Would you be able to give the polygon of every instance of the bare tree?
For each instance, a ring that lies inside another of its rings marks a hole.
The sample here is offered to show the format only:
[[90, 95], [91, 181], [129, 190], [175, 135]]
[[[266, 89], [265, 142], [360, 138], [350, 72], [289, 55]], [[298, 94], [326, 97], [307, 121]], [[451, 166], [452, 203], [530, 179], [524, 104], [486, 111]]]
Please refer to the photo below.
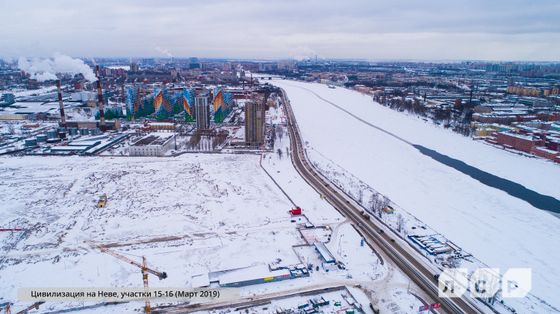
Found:
[[376, 205], [377, 193], [373, 191], [368, 202], [367, 207], [373, 212], [377, 211], [376, 210]]
[[390, 205], [390, 199], [387, 197], [383, 195], [382, 194], [380, 201], [380, 203], [381, 209], [386, 207]]
[[358, 193], [358, 203], [362, 204], [363, 202], [363, 191], [359, 186]]
[[400, 234], [403, 230], [404, 226], [404, 220], [403, 216], [399, 213], [398, 215], [397, 213], [397, 230]]
[[283, 136], [283, 130], [282, 126], [278, 125], [277, 127], [276, 125], [276, 134], [278, 138], [279, 139], [281, 140]]

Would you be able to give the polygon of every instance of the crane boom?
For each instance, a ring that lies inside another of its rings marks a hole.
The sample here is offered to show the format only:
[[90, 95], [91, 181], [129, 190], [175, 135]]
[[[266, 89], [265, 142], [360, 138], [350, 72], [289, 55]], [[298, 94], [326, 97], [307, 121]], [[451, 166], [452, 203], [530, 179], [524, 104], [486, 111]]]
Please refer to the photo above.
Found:
[[[36, 302], [26, 308], [22, 310], [17, 312], [16, 314], [27, 314], [30, 310], [35, 309], [39, 309], [39, 306], [44, 303], [46, 303], [43, 301], [38, 301], [40, 302]], [[11, 308], [12, 303], [8, 302], [1, 304], [0, 305], [0, 310], [1, 312], [3, 306], [5, 308], [5, 312], [6, 314], [10, 314], [12, 313]]]
[[36, 302], [25, 309], [18, 312], [15, 314], [27, 314], [30, 310], [35, 309], [39, 309], [39, 306], [44, 303], [46, 302], [42, 301], [38, 301], [40, 302]]
[[112, 251], [107, 248], [89, 241], [84, 241], [89, 244], [93, 247], [99, 249], [101, 252], [106, 253], [114, 257], [126, 262], [139, 268], [158, 277], [161, 280], [167, 278], [167, 273], [165, 272], [160, 272], [156, 270], [150, 268], [145, 265], [145, 263], [139, 263], [125, 256], [118, 253]]

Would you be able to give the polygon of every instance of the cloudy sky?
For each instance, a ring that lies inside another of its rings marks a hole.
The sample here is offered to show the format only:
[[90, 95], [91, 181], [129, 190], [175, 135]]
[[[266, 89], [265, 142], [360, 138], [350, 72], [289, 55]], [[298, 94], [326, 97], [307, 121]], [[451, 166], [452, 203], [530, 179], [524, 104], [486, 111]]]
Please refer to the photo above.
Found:
[[256, 58], [270, 59], [281, 58], [299, 58], [317, 55], [326, 58], [355, 58], [373, 60], [417, 59], [422, 60], [560, 60], [560, 0], [554, 0], [271, 0], [203, 0], [199, 1], [179, 0], [158, 1], [154, 0], [0, 0], [0, 57], [11, 58], [22, 56], [50, 56], [56, 52], [78, 57], [121, 56], [128, 57], [150, 56]]

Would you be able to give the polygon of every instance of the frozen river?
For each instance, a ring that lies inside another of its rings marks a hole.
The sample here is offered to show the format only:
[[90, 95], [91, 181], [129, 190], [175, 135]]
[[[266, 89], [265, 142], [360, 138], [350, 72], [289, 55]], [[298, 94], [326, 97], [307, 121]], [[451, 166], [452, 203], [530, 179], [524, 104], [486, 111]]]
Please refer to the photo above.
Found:
[[320, 155], [378, 191], [487, 265], [504, 270], [515, 267], [527, 267], [532, 269], [533, 275], [532, 293], [553, 306], [560, 309], [560, 299], [556, 292], [560, 287], [560, 251], [556, 243], [560, 235], [560, 221], [554, 213], [558, 211], [560, 167], [544, 160], [516, 155], [457, 134], [412, 116], [389, 109], [374, 102], [370, 96], [343, 88], [329, 89], [326, 85], [285, 80], [272, 80], [272, 84], [282, 87], [290, 100], [303, 137], [307, 144], [308, 149], [318, 153], [310, 157]]

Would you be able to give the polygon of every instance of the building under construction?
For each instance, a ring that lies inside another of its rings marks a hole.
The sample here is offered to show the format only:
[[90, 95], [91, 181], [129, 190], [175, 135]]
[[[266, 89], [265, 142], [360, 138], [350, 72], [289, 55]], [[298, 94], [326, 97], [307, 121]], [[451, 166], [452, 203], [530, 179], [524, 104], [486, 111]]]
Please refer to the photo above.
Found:
[[198, 130], [210, 130], [210, 117], [208, 101], [209, 97], [205, 94], [196, 96], [195, 101], [195, 107], [196, 125]]
[[257, 146], [264, 144], [265, 132], [265, 108], [264, 104], [260, 102], [250, 101], [245, 104], [245, 141], [246, 145]]

